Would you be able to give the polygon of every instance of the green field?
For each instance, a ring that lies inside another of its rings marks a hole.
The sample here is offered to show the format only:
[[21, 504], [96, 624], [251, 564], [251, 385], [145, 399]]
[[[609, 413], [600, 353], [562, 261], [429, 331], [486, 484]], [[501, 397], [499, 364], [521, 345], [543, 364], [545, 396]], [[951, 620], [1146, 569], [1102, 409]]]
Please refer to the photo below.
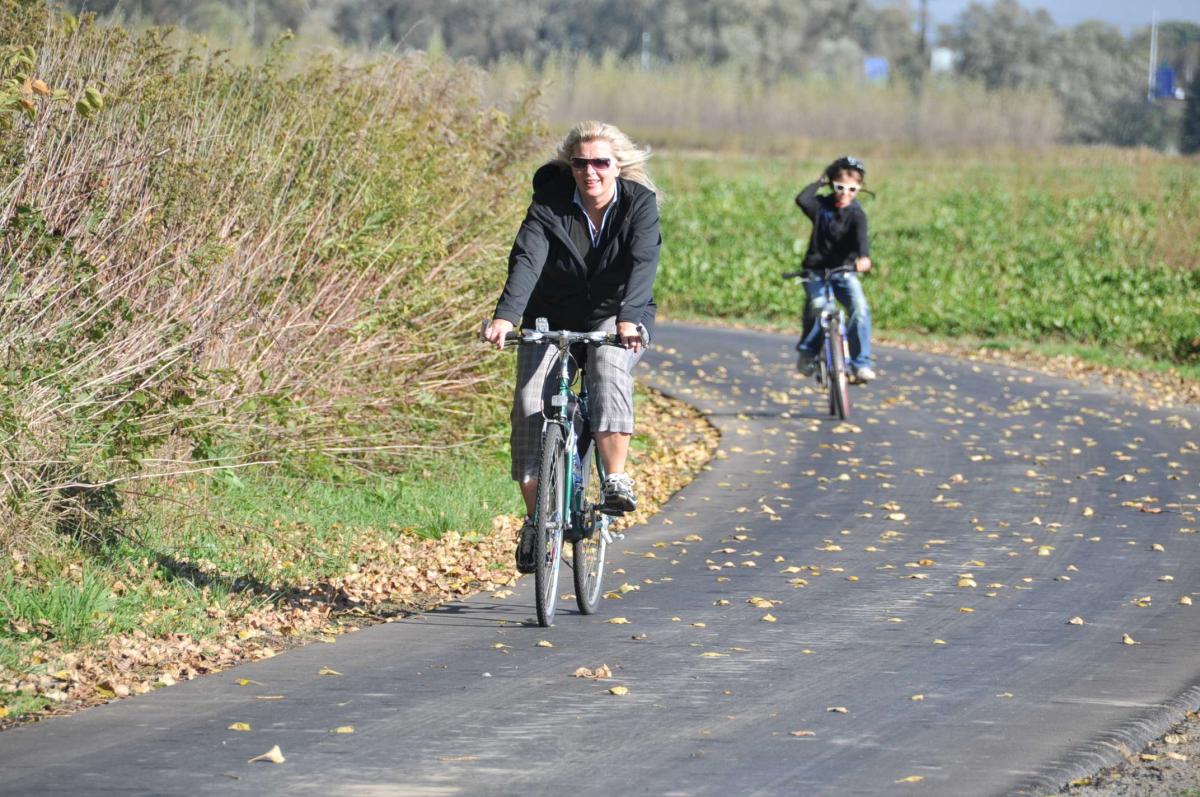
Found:
[[[1042, 155], [1001, 154], [960, 159], [905, 158], [869, 159], [869, 186], [877, 195], [862, 199], [870, 220], [872, 254], [877, 266], [865, 283], [877, 330], [1092, 347], [1110, 356], [1134, 355], [1191, 367], [1200, 363], [1200, 232], [1200, 162], [1107, 150], [1064, 150]], [[795, 324], [800, 310], [800, 289], [777, 278], [780, 271], [797, 267], [812, 227], [792, 201], [797, 191], [819, 172], [824, 162], [758, 158], [667, 156], [656, 164], [668, 197], [662, 212], [665, 243], [656, 293], [665, 310], [676, 317], [720, 318]]]

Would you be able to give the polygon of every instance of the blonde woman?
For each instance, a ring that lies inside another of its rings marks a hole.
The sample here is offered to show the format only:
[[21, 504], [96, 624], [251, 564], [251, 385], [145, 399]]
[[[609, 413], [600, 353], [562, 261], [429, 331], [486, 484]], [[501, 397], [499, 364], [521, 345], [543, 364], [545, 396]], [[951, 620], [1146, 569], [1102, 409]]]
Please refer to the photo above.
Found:
[[[656, 188], [644, 170], [650, 152], [637, 146], [616, 126], [588, 120], [575, 125], [560, 142], [555, 159], [539, 168], [533, 178], [533, 199], [510, 252], [507, 281], [484, 336], [498, 348], [504, 346], [505, 334], [519, 324], [531, 327], [535, 318], [545, 317], [552, 329], [617, 332], [624, 347], [596, 347], [589, 352], [588, 383], [591, 422], [599, 453], [607, 475], [603, 485], [603, 511], [618, 515], [636, 508], [635, 485], [624, 469], [634, 424], [632, 370], [650, 340], [656, 308], [652, 293], [661, 243]], [[537, 490], [544, 379], [554, 363], [554, 348], [526, 346], [519, 349], [511, 438], [513, 479], [519, 483], [528, 513], [516, 554], [518, 570], [526, 573], [534, 571], [534, 528], [531, 520]]]

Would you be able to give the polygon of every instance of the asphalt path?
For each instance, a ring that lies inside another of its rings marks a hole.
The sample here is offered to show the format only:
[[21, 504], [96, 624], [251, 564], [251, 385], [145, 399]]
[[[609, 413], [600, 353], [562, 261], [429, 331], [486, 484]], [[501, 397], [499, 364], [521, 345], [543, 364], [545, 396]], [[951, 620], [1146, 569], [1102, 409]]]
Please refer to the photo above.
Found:
[[[0, 794], [626, 795], [1045, 794], [1112, 761], [1200, 702], [1200, 608], [1180, 601], [1200, 594], [1197, 504], [1200, 414], [1142, 410], [1104, 390], [1006, 368], [895, 350], [883, 351], [878, 382], [852, 391], [855, 404], [847, 424], [827, 417], [825, 398], [793, 373], [790, 340], [761, 333], [663, 325], [641, 375], [652, 384], [701, 408], [723, 436], [718, 457], [654, 519], [615, 547], [606, 584], [618, 591], [593, 618], [578, 615], [567, 600], [550, 630], [532, 625], [532, 581], [416, 616], [135, 698], [0, 734]], [[606, 680], [572, 677], [577, 668], [605, 665], [614, 675]], [[287, 759], [281, 764], [246, 762], [275, 744]]]

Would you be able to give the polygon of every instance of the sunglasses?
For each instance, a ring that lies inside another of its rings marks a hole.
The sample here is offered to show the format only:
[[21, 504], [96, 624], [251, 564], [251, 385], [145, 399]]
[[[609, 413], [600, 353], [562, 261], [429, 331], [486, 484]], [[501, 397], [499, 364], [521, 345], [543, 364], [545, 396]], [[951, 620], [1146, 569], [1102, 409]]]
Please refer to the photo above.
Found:
[[572, 168], [579, 171], [584, 171], [590, 166], [597, 171], [604, 171], [611, 167], [613, 162], [611, 158], [594, 158], [572, 157], [570, 161]]
[[838, 183], [834, 182], [832, 185], [834, 191], [838, 193], [847, 193], [851, 195], [855, 194], [860, 190], [860, 186]]

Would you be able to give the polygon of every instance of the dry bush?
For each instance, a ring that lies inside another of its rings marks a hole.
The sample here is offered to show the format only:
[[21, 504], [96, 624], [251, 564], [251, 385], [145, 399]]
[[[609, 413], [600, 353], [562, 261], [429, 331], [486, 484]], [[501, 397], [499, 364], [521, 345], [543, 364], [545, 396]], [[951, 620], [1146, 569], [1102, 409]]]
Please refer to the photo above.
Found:
[[108, 482], [317, 453], [360, 457], [446, 443], [470, 410], [475, 386], [491, 378], [469, 346], [467, 331], [497, 287], [519, 197], [512, 189], [538, 131], [524, 105], [504, 114], [481, 100], [480, 75], [470, 68], [406, 57], [354, 63], [330, 55], [291, 59], [277, 46], [261, 66], [237, 68], [197, 45], [178, 46], [164, 30], [137, 36], [85, 23], [77, 29], [46, 29], [35, 42], [39, 72], [50, 85], [82, 97], [85, 86], [101, 91], [104, 109], [85, 115], [62, 103], [14, 126], [0, 160], [0, 382], [0, 528], [27, 527], [41, 512], [101, 512]]

